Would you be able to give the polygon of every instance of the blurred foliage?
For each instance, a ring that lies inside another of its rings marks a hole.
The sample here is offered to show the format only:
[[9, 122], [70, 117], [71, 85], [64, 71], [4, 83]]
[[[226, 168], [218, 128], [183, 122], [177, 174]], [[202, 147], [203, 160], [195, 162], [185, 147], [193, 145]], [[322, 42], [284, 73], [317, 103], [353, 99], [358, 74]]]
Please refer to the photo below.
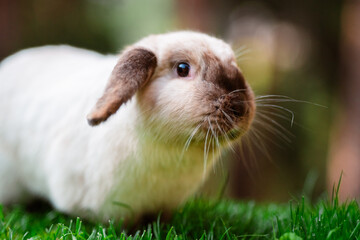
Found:
[[129, 44], [139, 39], [145, 35], [164, 32], [170, 30], [174, 24], [173, 10], [171, 1], [161, 0], [146, 1], [140, 0], [127, 0], [119, 1], [111, 0], [107, 1], [95, 0], [80, 0], [74, 1], [70, 0], [56, 1], [35, 0], [29, 1], [17, 1], [13, 2], [5, 0], [2, 11], [10, 12], [8, 17], [2, 23], [4, 33], [13, 37], [8, 45], [3, 47], [7, 53], [0, 57], [4, 57], [13, 51], [28, 47], [49, 44], [67, 44], [85, 48], [92, 49], [105, 53], [112, 53], [120, 50], [125, 44]]

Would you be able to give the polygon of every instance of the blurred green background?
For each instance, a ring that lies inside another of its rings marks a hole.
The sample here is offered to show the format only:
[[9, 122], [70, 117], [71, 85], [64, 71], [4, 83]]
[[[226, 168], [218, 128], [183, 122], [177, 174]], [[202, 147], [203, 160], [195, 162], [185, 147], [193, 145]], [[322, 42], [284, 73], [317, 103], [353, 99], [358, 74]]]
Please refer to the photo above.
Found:
[[[227, 153], [204, 189], [207, 194], [215, 195], [226, 181], [226, 196], [243, 199], [248, 198], [263, 201], [284, 201], [295, 195], [304, 193], [315, 199], [324, 193], [340, 175], [341, 164], [334, 173], [328, 170], [332, 160], [329, 153], [333, 134], [338, 128], [338, 116], [347, 106], [341, 94], [344, 85], [351, 86], [351, 81], [344, 81], [341, 77], [343, 62], [343, 57], [341, 53], [343, 34], [342, 16], [344, 7], [353, 1], [330, 1], [324, 2], [309, 0], [296, 1], [274, 0], [231, 1], [179, 0], [52, 0], [0, 0], [0, 60], [23, 48], [49, 44], [68, 44], [105, 53], [117, 53], [125, 46], [149, 34], [185, 29], [199, 30], [224, 39], [232, 44], [235, 50], [242, 49], [243, 55], [238, 59], [245, 76], [257, 95], [270, 94], [277, 94], [326, 106], [326, 108], [304, 103], [284, 103], [278, 104], [294, 112], [296, 125], [290, 126], [291, 115], [267, 109], [280, 114], [285, 118], [268, 115], [290, 132], [275, 126], [276, 130], [270, 128], [265, 124], [259, 129], [263, 134], [262, 140], [264, 145], [260, 144], [258, 139], [253, 139], [254, 146], [252, 151], [246, 145], [241, 153]], [[282, 134], [291, 139], [291, 143], [284, 141]], [[354, 196], [358, 193], [353, 190], [345, 196]], [[358, 166], [354, 163], [349, 168], [355, 168]], [[359, 154], [354, 157], [359, 161]]]

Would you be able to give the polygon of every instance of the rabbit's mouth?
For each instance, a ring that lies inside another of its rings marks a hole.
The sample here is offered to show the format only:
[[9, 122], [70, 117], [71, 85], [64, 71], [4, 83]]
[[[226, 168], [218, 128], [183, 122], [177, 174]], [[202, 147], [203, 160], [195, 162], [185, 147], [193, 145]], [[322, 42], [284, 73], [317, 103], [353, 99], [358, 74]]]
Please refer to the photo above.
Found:
[[237, 139], [245, 133], [249, 128], [253, 119], [255, 108], [254, 99], [253, 94], [250, 88], [246, 88], [233, 91], [227, 94], [222, 95], [217, 99], [213, 103], [211, 107], [211, 111], [205, 115], [202, 125], [203, 130], [206, 134], [216, 138], [217, 139], [222, 142], [224, 141], [227, 142], [232, 141]]

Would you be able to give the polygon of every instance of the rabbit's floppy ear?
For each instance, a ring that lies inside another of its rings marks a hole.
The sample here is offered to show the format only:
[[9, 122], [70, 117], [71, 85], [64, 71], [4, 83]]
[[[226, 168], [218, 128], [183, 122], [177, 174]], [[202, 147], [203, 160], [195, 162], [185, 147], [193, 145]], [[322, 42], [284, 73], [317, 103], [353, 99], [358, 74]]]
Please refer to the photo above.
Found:
[[129, 100], [136, 92], [140, 88], [145, 85], [147, 81], [151, 78], [157, 65], [157, 59], [154, 53], [144, 48], [134, 48], [124, 52], [120, 57], [112, 72], [109, 80], [102, 96], [97, 102], [95, 106], [87, 117], [89, 125], [93, 126], [97, 125], [106, 120], [119, 109], [121, 105]]

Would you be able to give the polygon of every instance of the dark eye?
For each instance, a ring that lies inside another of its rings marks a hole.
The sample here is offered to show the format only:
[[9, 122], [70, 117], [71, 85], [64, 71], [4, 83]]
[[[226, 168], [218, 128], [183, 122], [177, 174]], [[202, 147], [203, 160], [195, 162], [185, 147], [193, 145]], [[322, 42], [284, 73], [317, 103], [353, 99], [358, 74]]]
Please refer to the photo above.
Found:
[[190, 69], [190, 65], [188, 63], [182, 62], [180, 63], [178, 63], [177, 68], [177, 72], [178, 76], [183, 77], [187, 77], [189, 75]]

